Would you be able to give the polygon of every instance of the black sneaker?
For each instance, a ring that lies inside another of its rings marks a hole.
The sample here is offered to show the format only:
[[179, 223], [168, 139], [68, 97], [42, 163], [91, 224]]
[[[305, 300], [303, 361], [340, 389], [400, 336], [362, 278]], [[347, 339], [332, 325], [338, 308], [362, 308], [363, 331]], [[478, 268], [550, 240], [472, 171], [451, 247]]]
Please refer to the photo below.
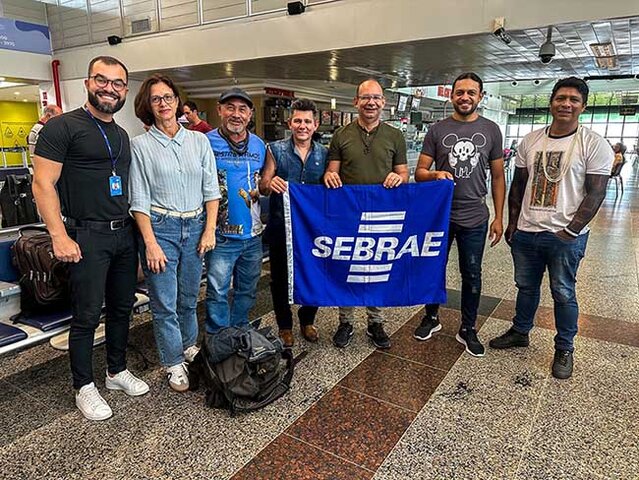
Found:
[[353, 326], [349, 323], [340, 323], [338, 328], [333, 337], [333, 342], [335, 346], [339, 348], [343, 348], [347, 347], [350, 343], [353, 335]]
[[529, 344], [529, 338], [528, 334], [523, 334], [511, 328], [509, 330], [500, 336], [490, 340], [489, 344], [491, 348], [498, 349], [503, 349], [515, 347], [527, 347]]
[[391, 347], [390, 339], [384, 330], [382, 323], [372, 323], [368, 325], [367, 334], [371, 339], [374, 345], [378, 348], [383, 349], [387, 349]]
[[484, 347], [478, 339], [476, 331], [473, 329], [468, 329], [461, 327], [455, 338], [461, 343], [466, 346], [466, 351], [473, 356], [478, 357], [483, 357], [485, 353]]
[[555, 378], [562, 379], [567, 379], [571, 377], [573, 369], [573, 353], [569, 351], [563, 350], [556, 350], [554, 356], [552, 368], [552, 374]]
[[441, 324], [440, 324], [438, 315], [427, 315], [423, 317], [420, 326], [415, 329], [414, 336], [417, 340], [424, 341], [430, 339], [434, 333], [440, 331], [442, 328]]

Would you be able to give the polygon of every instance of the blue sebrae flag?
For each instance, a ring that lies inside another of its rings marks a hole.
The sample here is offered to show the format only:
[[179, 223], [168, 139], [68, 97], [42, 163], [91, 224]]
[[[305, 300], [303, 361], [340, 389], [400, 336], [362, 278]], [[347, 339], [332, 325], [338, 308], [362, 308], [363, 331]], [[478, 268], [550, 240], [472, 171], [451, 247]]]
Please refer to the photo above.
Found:
[[296, 304], [316, 306], [405, 306], [429, 303], [446, 303], [445, 274], [446, 269], [448, 228], [453, 189], [453, 181], [443, 180], [430, 182], [407, 184], [397, 188], [387, 189], [380, 185], [348, 185], [332, 190], [320, 185], [289, 184], [285, 199], [285, 207], [289, 276], [289, 301]]

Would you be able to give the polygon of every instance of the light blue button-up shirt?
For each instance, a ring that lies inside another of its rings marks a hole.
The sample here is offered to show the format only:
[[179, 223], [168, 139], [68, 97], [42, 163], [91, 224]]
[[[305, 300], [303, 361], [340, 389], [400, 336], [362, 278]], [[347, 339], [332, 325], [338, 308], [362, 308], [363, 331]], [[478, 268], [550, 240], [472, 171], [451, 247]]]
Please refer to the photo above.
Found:
[[131, 144], [132, 157], [129, 180], [130, 211], [150, 215], [151, 206], [160, 207], [171, 211], [184, 212], [196, 210], [203, 207], [204, 202], [219, 199], [220, 195], [215, 158], [207, 137], [199, 132], [191, 131], [181, 127], [172, 139], [153, 125], [148, 132], [132, 139]]

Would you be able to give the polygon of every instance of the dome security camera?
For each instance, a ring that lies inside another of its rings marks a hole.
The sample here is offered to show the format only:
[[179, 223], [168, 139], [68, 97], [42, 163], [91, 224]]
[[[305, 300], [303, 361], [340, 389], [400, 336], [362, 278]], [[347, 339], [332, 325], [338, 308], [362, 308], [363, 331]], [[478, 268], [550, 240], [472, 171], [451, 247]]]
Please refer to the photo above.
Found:
[[537, 79], [533, 81], [533, 84], [536, 86], [540, 85], [541, 81]]
[[519, 83], [515, 80], [511, 82], [511, 86], [516, 87], [518, 84]]
[[551, 63], [556, 53], [556, 49], [554, 44], [552, 41], [552, 26], [548, 27], [546, 42], [541, 45], [539, 52], [539, 57], [542, 64], [547, 64]]

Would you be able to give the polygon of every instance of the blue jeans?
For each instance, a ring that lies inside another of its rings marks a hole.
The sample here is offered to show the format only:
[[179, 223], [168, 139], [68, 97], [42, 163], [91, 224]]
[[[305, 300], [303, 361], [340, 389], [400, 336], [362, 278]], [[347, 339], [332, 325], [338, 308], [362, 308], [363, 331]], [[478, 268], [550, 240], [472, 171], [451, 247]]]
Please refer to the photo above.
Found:
[[[462, 279], [461, 299], [462, 327], [474, 330], [476, 321], [481, 294], [482, 281], [481, 280], [483, 255], [488, 228], [488, 221], [477, 226], [469, 228], [461, 226], [451, 222], [449, 227], [448, 244], [448, 255], [453, 242], [456, 239], [458, 252], [459, 268]], [[437, 314], [438, 304], [430, 304], [425, 306], [428, 315]]]
[[571, 241], [562, 240], [553, 233], [548, 231], [536, 233], [520, 231], [516, 231], [513, 236], [512, 245], [512, 253], [515, 271], [515, 279], [518, 289], [513, 329], [526, 335], [533, 327], [535, 314], [540, 300], [540, 287], [545, 270], [548, 269], [551, 291], [554, 304], [554, 314], [557, 333], [555, 337], [555, 349], [573, 351], [573, 341], [578, 329], [578, 307], [575, 289], [577, 269], [581, 260], [584, 256], [589, 234], [584, 234]]
[[198, 254], [197, 249], [203, 230], [206, 219], [204, 212], [196, 218], [182, 219], [151, 212], [151, 222], [156, 239], [167, 259], [165, 272], [153, 273], [148, 269], [143, 241], [140, 241], [142, 264], [147, 280], [155, 336], [161, 364], [165, 367], [174, 366], [184, 361], [184, 349], [196, 344], [198, 334], [197, 311], [197, 303], [202, 272], [202, 258]]
[[[216, 239], [216, 248], [207, 254], [206, 329], [208, 333], [213, 333], [222, 328], [230, 326], [248, 326], [248, 315], [251, 308], [255, 305], [257, 285], [260, 277], [262, 264], [262, 242], [260, 236], [244, 240], [233, 239], [217, 234]], [[229, 307], [228, 295], [231, 285], [231, 276], [233, 276], [233, 305]]]

